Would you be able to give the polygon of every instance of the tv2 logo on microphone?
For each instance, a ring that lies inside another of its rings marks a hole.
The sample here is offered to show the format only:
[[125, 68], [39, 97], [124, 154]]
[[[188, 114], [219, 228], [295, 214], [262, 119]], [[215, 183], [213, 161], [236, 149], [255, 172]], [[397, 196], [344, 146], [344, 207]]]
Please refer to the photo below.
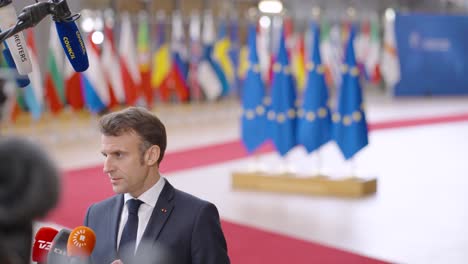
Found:
[[42, 240], [38, 240], [39, 245], [39, 249], [44, 249], [50, 251], [50, 250], [52, 246], [52, 242], [50, 242]]

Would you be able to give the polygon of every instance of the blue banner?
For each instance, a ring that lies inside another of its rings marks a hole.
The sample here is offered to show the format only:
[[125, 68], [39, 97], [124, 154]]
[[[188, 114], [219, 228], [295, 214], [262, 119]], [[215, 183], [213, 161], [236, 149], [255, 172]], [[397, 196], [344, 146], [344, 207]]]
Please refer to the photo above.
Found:
[[401, 81], [396, 85], [394, 93], [398, 96], [415, 95], [447, 95], [468, 94], [468, 16], [441, 15], [425, 14], [399, 14], [396, 16], [395, 27], [398, 55], [400, 60], [401, 72]]

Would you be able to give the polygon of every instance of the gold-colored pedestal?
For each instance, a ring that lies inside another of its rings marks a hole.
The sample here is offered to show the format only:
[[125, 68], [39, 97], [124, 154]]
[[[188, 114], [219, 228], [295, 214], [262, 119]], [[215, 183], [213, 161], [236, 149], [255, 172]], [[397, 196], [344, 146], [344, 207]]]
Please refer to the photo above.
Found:
[[346, 197], [356, 198], [365, 196], [376, 193], [377, 187], [377, 178], [365, 179], [352, 177], [350, 178], [335, 179], [324, 176], [304, 177], [300, 177], [290, 174], [276, 174], [278, 175], [263, 173], [252, 173], [234, 172], [232, 175], [232, 189], [243, 190], [261, 191], [312, 195]]

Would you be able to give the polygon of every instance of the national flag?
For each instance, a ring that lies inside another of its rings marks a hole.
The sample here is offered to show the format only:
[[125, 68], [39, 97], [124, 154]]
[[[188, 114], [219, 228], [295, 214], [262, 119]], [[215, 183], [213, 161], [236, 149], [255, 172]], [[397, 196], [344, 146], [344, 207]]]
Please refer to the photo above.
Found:
[[202, 57], [201, 34], [201, 19], [199, 14], [195, 12], [191, 14], [190, 21], [189, 29], [190, 43], [190, 56], [188, 77], [187, 81], [189, 85], [190, 89], [190, 94], [191, 100], [196, 101], [202, 100], [203, 96], [200, 85], [199, 80], [197, 76], [198, 70], [198, 65], [200, 64]]
[[390, 19], [386, 19], [384, 26], [384, 37], [383, 52], [382, 57], [380, 63], [380, 68], [383, 78], [386, 83], [387, 87], [393, 89], [395, 85], [399, 82], [400, 78], [400, 64], [396, 47], [395, 30], [394, 26], [395, 22], [394, 18]]
[[108, 85], [105, 79], [99, 55], [99, 48], [92, 42], [91, 38], [93, 32], [91, 32], [86, 39], [86, 43], [88, 54], [89, 63], [89, 67], [86, 71], [82, 73], [82, 85], [84, 89], [84, 97], [86, 105], [90, 111], [94, 113], [98, 113], [106, 109], [110, 101]]
[[330, 25], [328, 21], [323, 20], [321, 23], [320, 35], [321, 37], [320, 47], [322, 62], [325, 68], [325, 79], [327, 86], [332, 87], [334, 86], [331, 65], [330, 61], [332, 56], [331, 52], [330, 33], [331, 29]]
[[84, 89], [82, 88], [81, 77], [81, 73], [75, 71], [72, 66], [67, 59], [64, 64], [64, 72], [65, 90], [65, 94], [67, 102], [75, 112], [76, 111], [83, 109], [84, 105]]
[[32, 72], [28, 74], [28, 76], [31, 82], [29, 85], [24, 88], [24, 95], [25, 101], [31, 114], [34, 119], [39, 119], [41, 116], [43, 111], [44, 95], [44, 90], [39, 63], [38, 64], [38, 59], [34, 33], [35, 32], [31, 29], [26, 30], [27, 40], [27, 50], [29, 51], [32, 67]]
[[271, 92], [271, 105], [268, 114], [269, 125], [273, 142], [278, 152], [283, 156], [297, 144], [296, 135], [296, 110], [295, 106], [296, 102], [296, 88], [294, 87], [294, 83], [286, 47], [285, 34], [283, 33], [280, 38], [278, 53], [276, 57], [276, 61], [273, 66], [273, 74]]
[[378, 21], [371, 21], [371, 25], [370, 44], [368, 56], [365, 62], [365, 66], [366, 70], [371, 82], [376, 84], [381, 81], [381, 77], [379, 64], [379, 60], [381, 56], [381, 47], [379, 27]]
[[139, 15], [139, 23], [137, 41], [138, 56], [139, 70], [141, 77], [141, 84], [140, 89], [143, 95], [147, 105], [149, 109], [153, 106], [154, 92], [151, 86], [151, 57], [150, 53], [149, 32], [149, 19], [147, 11], [142, 11]]
[[259, 58], [262, 76], [264, 82], [269, 84], [271, 80], [270, 69], [270, 65], [272, 65], [274, 61], [272, 56], [273, 52], [270, 44], [271, 40], [269, 33], [269, 29], [262, 27], [259, 24], [257, 27], [257, 51]]
[[329, 70], [330, 72], [331, 80], [328, 85], [336, 88], [340, 87], [341, 83], [341, 68], [343, 57], [343, 48], [341, 36], [341, 30], [339, 24], [334, 24], [331, 28], [325, 20], [322, 24], [322, 30], [324, 35], [321, 44], [321, 54], [323, 58], [323, 61]]
[[369, 80], [369, 76], [366, 71], [365, 64], [366, 61], [369, 55], [370, 43], [370, 22], [366, 20], [361, 23], [361, 25], [359, 33], [358, 32], [354, 41], [356, 59], [358, 64], [358, 69], [359, 67], [361, 77], [366, 80]]
[[0, 102], [4, 100], [0, 115], [1, 119], [0, 121], [6, 122], [6, 124], [11, 124], [15, 123], [22, 110], [18, 102], [18, 98], [17, 91], [21, 93], [24, 89], [18, 89], [16, 83], [10, 80], [8, 81], [1, 81], [0, 83], [3, 94], [0, 92]]
[[302, 102], [302, 106], [298, 111], [298, 143], [303, 145], [309, 153], [318, 149], [331, 139], [331, 116], [329, 106], [328, 88], [326, 84], [324, 75], [325, 71], [325, 67], [322, 63], [320, 52], [320, 25], [314, 23], [310, 26], [313, 33], [313, 41], [310, 51], [309, 60], [306, 66], [307, 70], [307, 81]]
[[272, 20], [272, 24], [271, 29], [264, 29], [269, 31], [264, 34], [269, 34], [268, 38], [269, 46], [268, 50], [270, 54], [269, 53], [268, 60], [264, 63], [267, 67], [266, 72], [266, 80], [267, 86], [266, 84], [267, 89], [270, 89], [274, 73], [273, 67], [277, 59], [276, 57], [278, 53], [280, 43], [280, 39], [284, 36], [286, 43], [286, 49], [288, 58], [289, 60], [289, 48], [288, 44], [291, 43], [287, 40], [290, 40], [289, 35], [292, 29], [292, 24], [290, 18], [291, 17], [284, 19], [279, 16], [275, 16]]
[[343, 79], [339, 93], [337, 109], [332, 118], [334, 123], [333, 132], [334, 139], [346, 159], [350, 159], [360, 150], [368, 144], [368, 132], [362, 97], [362, 91], [359, 76], [359, 70], [357, 66], [353, 44], [355, 35], [355, 31], [352, 27], [346, 49], [345, 60], [343, 66]]
[[240, 51], [239, 58], [238, 75], [241, 81], [241, 82], [245, 80], [249, 66], [248, 55], [249, 57], [249, 50], [248, 45], [244, 45], [241, 49]]
[[[121, 72], [121, 67], [119, 58], [115, 43], [114, 34], [113, 30], [115, 21], [114, 21], [112, 13], [106, 13], [104, 27], [104, 39], [101, 57], [102, 68], [107, 82], [109, 86], [110, 103], [109, 108], [111, 108], [116, 105], [125, 103], [125, 94], [123, 82]], [[116, 102], [113, 102], [113, 97], [115, 98]]]
[[249, 24], [248, 29], [248, 46], [249, 50], [248, 55], [248, 59], [249, 63], [246, 78], [243, 84], [242, 104], [243, 110], [241, 121], [242, 127], [241, 132], [242, 140], [248, 152], [251, 153], [255, 151], [267, 138], [266, 106], [264, 105], [265, 95], [265, 89], [261, 74], [256, 42], [256, 25], [252, 24]]
[[121, 19], [122, 20], [121, 25], [120, 42], [119, 51], [121, 63], [121, 73], [122, 75], [127, 105], [135, 105], [140, 95], [141, 76], [138, 67], [138, 61], [137, 54], [134, 41], [135, 39], [129, 15], [127, 12], [122, 14]]
[[220, 70], [216, 71], [221, 82], [223, 91], [222, 90], [222, 95], [225, 96], [229, 93], [230, 85], [234, 79], [234, 70], [231, 59], [229, 57], [230, 44], [230, 40], [228, 34], [227, 22], [225, 20], [221, 20], [217, 39], [214, 45], [213, 50], [213, 56], [215, 63], [215, 71], [217, 66]]
[[[113, 85], [114, 82], [120, 82], [121, 86], [122, 92], [121, 96], [123, 96], [123, 85], [120, 74], [120, 63], [112, 64], [118, 62], [118, 56], [115, 55], [115, 50], [112, 50], [113, 36], [112, 30], [108, 23], [106, 18], [106, 21], [104, 25], [104, 38], [103, 45], [100, 58], [101, 62], [102, 70], [107, 84], [109, 96], [109, 103], [107, 107], [111, 109], [119, 105], [119, 103], [124, 102], [125, 98], [121, 98], [120, 102], [115, 93]], [[116, 80], [112, 80], [111, 76], [113, 69], [117, 71], [118, 77], [116, 75]]]
[[171, 58], [171, 66], [168, 75], [161, 85], [160, 90], [161, 98], [164, 102], [170, 100], [172, 95], [175, 94], [180, 102], [186, 102], [189, 98], [189, 89], [187, 83], [187, 77], [188, 69], [186, 51], [186, 47], [184, 46], [184, 42], [183, 21], [180, 12], [175, 11], [173, 15], [172, 28]]
[[280, 31], [284, 36], [286, 43], [286, 48], [289, 60], [292, 61], [292, 55], [294, 48], [296, 44], [296, 40], [294, 26], [294, 22], [291, 16], [287, 15], [283, 18], [283, 24]]
[[[1, 82], [0, 81], [0, 85], [3, 85], [3, 92], [5, 97], [6, 95], [6, 100], [3, 107], [1, 116], [3, 120], [9, 123], [15, 123], [17, 119], [22, 112], [27, 110], [27, 107], [24, 101], [24, 89], [18, 89], [18, 85], [23, 84], [23, 80], [17, 79], [15, 81], [10, 80]], [[0, 69], [4, 69], [13, 70], [16, 66], [11, 55], [7, 49], [7, 45], [8, 44], [4, 43], [5, 47], [0, 46], [0, 49], [4, 49], [2, 52], [0, 62]], [[7, 55], [10, 58], [6, 58]], [[10, 62], [6, 61], [9, 60]], [[29, 83], [29, 77], [28, 80]]]
[[160, 11], [156, 16], [156, 22], [154, 38], [155, 47], [153, 55], [153, 64], [151, 78], [151, 85], [153, 89], [160, 89], [162, 82], [168, 77], [171, 66], [171, 55], [168, 44], [166, 40], [165, 19], [164, 13]]
[[66, 102], [65, 99], [65, 94], [64, 79], [62, 74], [64, 63], [64, 55], [62, 46], [59, 39], [57, 35], [57, 31], [55, 25], [51, 21], [50, 25], [49, 42], [47, 61], [47, 69], [45, 81], [45, 98], [48, 105], [49, 109], [52, 113], [57, 114], [62, 110]]
[[198, 67], [198, 74], [197, 76], [201, 87], [206, 97], [209, 101], [213, 101], [217, 99], [221, 96], [223, 90], [221, 82], [215, 68], [215, 64], [213, 60], [212, 55], [213, 46], [215, 38], [214, 28], [213, 17], [210, 11], [205, 11], [203, 19], [203, 29], [202, 33], [203, 51], [202, 59]]
[[293, 71], [296, 81], [298, 90], [303, 90], [305, 86], [306, 80], [305, 58], [305, 54], [304, 35], [299, 35], [297, 37], [295, 45], [292, 51], [292, 56], [291, 54], [292, 59]]

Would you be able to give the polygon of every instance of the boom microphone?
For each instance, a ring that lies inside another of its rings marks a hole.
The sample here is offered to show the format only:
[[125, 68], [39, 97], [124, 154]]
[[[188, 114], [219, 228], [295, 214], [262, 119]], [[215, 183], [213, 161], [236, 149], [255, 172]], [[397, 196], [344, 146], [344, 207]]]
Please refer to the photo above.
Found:
[[26, 261], [20, 263], [28, 263], [31, 256], [32, 220], [43, 216], [51, 209], [55, 206], [58, 200], [58, 192], [59, 186], [58, 171], [54, 164], [48, 157], [47, 153], [41, 148], [38, 145], [24, 139], [4, 137], [0, 139], [0, 237], [9, 243], [5, 244], [8, 248], [7, 251]]
[[93, 230], [88, 227], [83, 226], [79, 226], [72, 230], [68, 240], [67, 247], [67, 252], [68, 256], [72, 257], [76, 257], [78, 259], [84, 259], [88, 258], [91, 254], [95, 246], [96, 240], [96, 236]]
[[52, 246], [52, 242], [58, 232], [57, 230], [49, 227], [43, 227], [38, 230], [38, 231], [35, 236], [32, 252], [32, 261], [38, 262], [38, 264], [43, 264], [47, 263], [47, 256]]
[[[15, 63], [18, 71], [21, 75], [25, 75], [32, 72], [32, 66], [29, 54], [26, 48], [26, 43], [22, 32], [18, 32], [11, 37], [5, 40], [8, 45], [9, 45], [12, 56]], [[13, 5], [11, 0], [0, 0], [0, 28], [3, 32], [11, 27], [16, 25], [17, 21], [17, 16], [16, 11]]]
[[38, 145], [25, 139], [12, 137], [3, 137], [0, 141], [0, 227], [17, 226], [20, 224], [31, 224], [33, 220], [39, 217], [43, 217], [46, 213], [56, 205], [59, 197], [59, 176], [58, 169], [49, 157], [49, 155]]
[[[4, 48], [2, 51], [3, 56], [8, 65], [10, 69], [14, 69], [16, 72], [18, 71], [16, 67], [16, 65], [14, 61], [10, 51], [6, 43], [4, 43]], [[16, 77], [16, 82], [18, 86], [18, 87], [23, 88], [30, 84], [30, 81], [27, 75], [19, 75], [17, 79]]]
[[77, 15], [72, 15], [70, 10], [65, 0], [52, 0], [53, 3], [57, 4], [57, 8], [54, 12], [53, 19], [55, 23], [58, 35], [63, 48], [66, 54], [68, 59], [76, 72], [82, 72], [89, 68], [89, 64], [85, 45], [79, 30], [75, 22], [75, 20], [79, 18], [79, 14]]
[[52, 245], [47, 257], [47, 264], [61, 264], [68, 263], [69, 259], [67, 255], [67, 245], [68, 241], [71, 231], [66, 229], [62, 229], [55, 237], [52, 242]]

